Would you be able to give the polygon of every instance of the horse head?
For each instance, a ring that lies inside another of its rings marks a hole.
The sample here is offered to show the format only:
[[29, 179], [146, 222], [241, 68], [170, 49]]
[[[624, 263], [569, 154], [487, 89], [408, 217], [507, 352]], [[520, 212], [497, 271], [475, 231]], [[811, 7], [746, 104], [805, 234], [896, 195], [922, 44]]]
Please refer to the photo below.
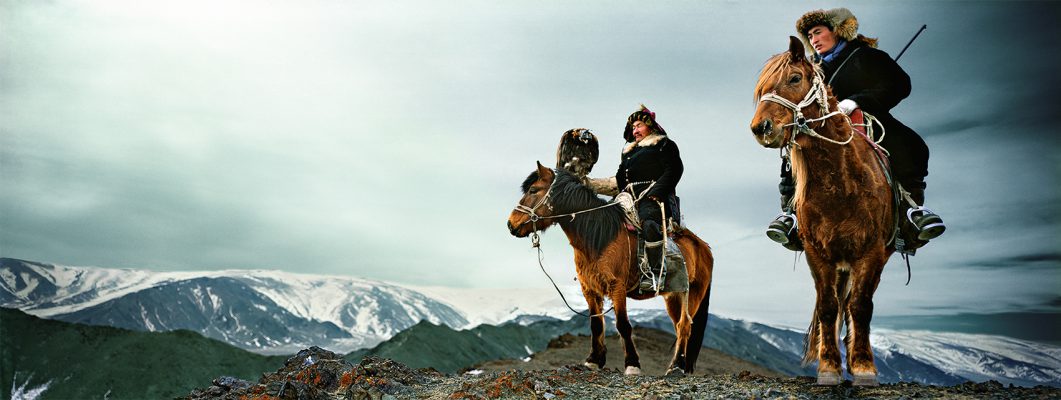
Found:
[[555, 221], [550, 217], [554, 212], [550, 197], [556, 173], [538, 162], [536, 170], [529, 175], [522, 185], [523, 196], [508, 218], [507, 225], [511, 234], [517, 237], [525, 237], [537, 230], [544, 230]]
[[790, 45], [789, 50], [771, 57], [765, 64], [760, 74], [755, 90], [755, 98], [758, 104], [750, 126], [756, 140], [764, 147], [776, 148], [788, 145], [792, 139], [796, 128], [790, 129], [784, 128], [803, 125], [806, 119], [800, 120], [804, 111], [809, 115], [816, 115], [821, 112], [823, 103], [827, 94], [825, 86], [821, 81], [821, 72], [806, 57], [803, 44], [798, 38], [790, 36]]

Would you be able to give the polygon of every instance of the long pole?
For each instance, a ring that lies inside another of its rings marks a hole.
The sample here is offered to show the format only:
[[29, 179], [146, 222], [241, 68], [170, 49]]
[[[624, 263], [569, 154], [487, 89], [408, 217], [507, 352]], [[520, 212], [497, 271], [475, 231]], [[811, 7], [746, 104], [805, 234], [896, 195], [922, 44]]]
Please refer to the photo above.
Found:
[[923, 31], [927, 28], [927, 24], [923, 24], [923, 26], [919, 29], [902, 50], [895, 58], [894, 61], [898, 62], [898, 60], [905, 52], [914, 41], [920, 34]]

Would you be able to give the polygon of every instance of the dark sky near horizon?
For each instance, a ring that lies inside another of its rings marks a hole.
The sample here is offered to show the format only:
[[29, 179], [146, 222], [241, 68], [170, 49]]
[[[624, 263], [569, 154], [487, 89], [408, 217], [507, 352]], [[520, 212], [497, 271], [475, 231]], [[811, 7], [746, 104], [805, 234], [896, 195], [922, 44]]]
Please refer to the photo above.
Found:
[[[488, 1], [351, 3], [338, 1], [274, 2], [9, 1], [0, 3], [0, 256], [71, 265], [169, 270], [248, 268], [356, 276], [420, 285], [505, 288], [547, 286], [527, 241], [510, 237], [502, 224], [519, 197], [518, 187], [537, 159], [549, 164], [562, 131], [587, 126], [603, 139], [596, 177], [615, 174], [624, 120], [641, 102], [651, 107], [681, 148], [687, 170], [678, 188], [688, 225], [713, 245], [717, 259], [712, 309], [727, 315], [802, 324], [812, 305], [812, 289], [804, 261], [766, 239], [762, 229], [777, 212], [777, 152], [758, 147], [747, 128], [754, 108], [752, 89], [763, 61], [786, 48], [796, 17], [811, 9], [836, 7], [827, 2], [492, 2]], [[884, 315], [1057, 309], [1061, 282], [1061, 141], [1058, 130], [1061, 2], [898, 2], [843, 2], [859, 19], [862, 33], [880, 38], [880, 48], [895, 55], [923, 23], [929, 26], [899, 62], [912, 78], [914, 90], [892, 113], [921, 134], [931, 147], [928, 205], [946, 218], [949, 231], [913, 258], [913, 282], [905, 288], [906, 268], [897, 257], [890, 262], [877, 295], [877, 312]], [[575, 293], [570, 247], [559, 230], [543, 235], [550, 273]]]

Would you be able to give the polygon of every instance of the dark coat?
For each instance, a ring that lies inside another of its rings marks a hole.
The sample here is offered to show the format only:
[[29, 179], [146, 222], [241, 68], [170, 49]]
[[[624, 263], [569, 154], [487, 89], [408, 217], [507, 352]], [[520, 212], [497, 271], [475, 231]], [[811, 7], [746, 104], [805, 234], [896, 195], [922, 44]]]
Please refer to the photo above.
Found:
[[[666, 136], [657, 134], [644, 138], [641, 142], [628, 144], [624, 149], [616, 176], [616, 181], [619, 189], [623, 191], [630, 182], [656, 182], [650, 189], [650, 184], [638, 184], [633, 187], [634, 198], [641, 197], [644, 191], [644, 197], [652, 196], [669, 203], [674, 202], [676, 186], [682, 175], [684, 169], [677, 144]], [[668, 209], [668, 216], [674, 216], [672, 210]]]
[[[821, 62], [827, 84], [831, 86], [833, 95], [839, 100], [849, 99], [855, 101], [861, 109], [877, 118], [885, 128], [885, 137], [881, 144], [889, 152], [894, 176], [910, 190], [914, 186], [923, 186], [923, 179], [928, 173], [927, 167], [929, 152], [926, 144], [918, 134], [892, 116], [890, 110], [911, 93], [910, 78], [896, 62], [885, 52], [869, 46], [861, 41], [851, 41], [831, 62]], [[880, 127], [873, 127], [878, 138], [880, 134]]]

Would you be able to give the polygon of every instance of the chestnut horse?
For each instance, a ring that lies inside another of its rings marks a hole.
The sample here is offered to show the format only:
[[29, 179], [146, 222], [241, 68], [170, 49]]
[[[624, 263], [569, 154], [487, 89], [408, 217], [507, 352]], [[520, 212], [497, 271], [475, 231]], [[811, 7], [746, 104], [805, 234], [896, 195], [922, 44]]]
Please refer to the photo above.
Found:
[[[655, 297], [654, 293], [638, 294], [629, 292], [639, 283], [639, 274], [635, 263], [638, 244], [637, 235], [626, 229], [622, 210], [601, 199], [576, 176], [564, 170], [550, 170], [539, 163], [535, 172], [531, 173], [522, 186], [523, 196], [507, 221], [510, 232], [517, 237], [524, 237], [558, 223], [574, 249], [575, 267], [582, 291], [589, 307], [592, 338], [591, 351], [584, 364], [592, 368], [603, 368], [606, 361], [603, 306], [605, 298], [610, 299], [614, 308], [617, 329], [624, 343], [626, 375], [640, 374], [640, 362], [631, 334], [632, 327], [628, 317], [626, 303], [627, 296], [639, 300]], [[675, 229], [675, 240], [684, 255], [689, 281], [689, 292], [662, 293], [677, 337], [672, 358], [667, 373], [692, 372], [702, 344], [707, 322], [713, 257], [708, 245], [687, 229]]]
[[872, 297], [878, 285], [884, 265], [894, 250], [890, 242], [895, 220], [892, 190], [870, 142], [855, 134], [848, 118], [837, 110], [837, 101], [824, 83], [821, 70], [806, 59], [803, 45], [799, 39], [790, 36], [790, 49], [767, 60], [754, 91], [758, 104], [750, 126], [755, 138], [763, 147], [774, 148], [787, 147], [791, 154], [793, 173], [797, 186], [794, 200], [799, 236], [803, 243], [817, 293], [814, 311], [808, 333], [803, 363], [818, 361], [817, 382], [821, 385], [835, 385], [841, 382], [841, 355], [837, 338], [842, 322], [846, 323], [846, 363], [848, 372], [858, 386], [877, 386], [877, 373], [870, 343], [870, 324], [873, 308]]

